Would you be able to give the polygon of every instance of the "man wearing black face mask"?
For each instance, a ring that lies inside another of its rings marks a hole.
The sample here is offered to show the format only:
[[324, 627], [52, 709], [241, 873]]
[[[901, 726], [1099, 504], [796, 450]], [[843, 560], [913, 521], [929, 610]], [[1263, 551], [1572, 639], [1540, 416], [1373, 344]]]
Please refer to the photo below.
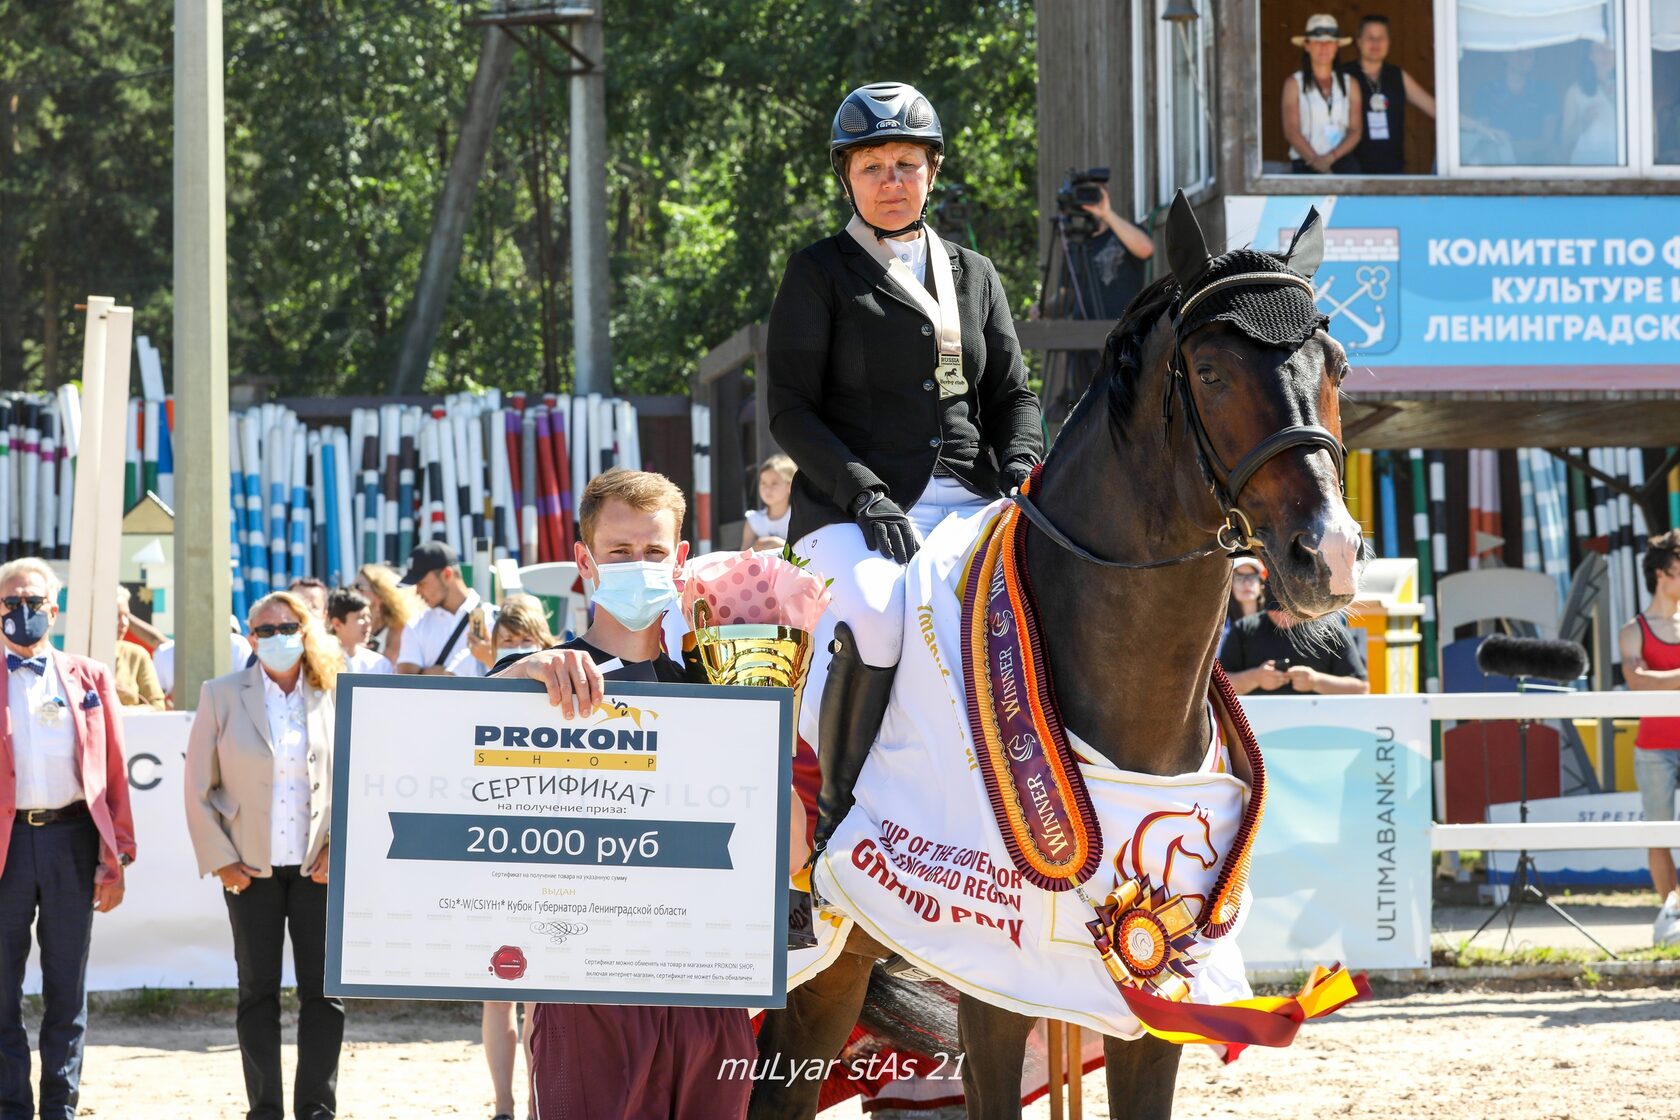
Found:
[[31, 1057], [21, 1011], [22, 987], [33, 925], [39, 923], [44, 1009], [40, 1033], [42, 1072], [39, 1117], [55, 1119], [75, 1116], [86, 1022], [86, 971], [94, 913], [111, 911], [123, 900], [124, 871], [136, 852], [115, 685], [110, 669], [91, 660], [54, 651], [47, 636], [57, 612], [58, 580], [45, 561], [26, 557], [0, 566], [0, 633], [6, 665], [0, 677], [0, 1116], [36, 1116], [29, 1076]]

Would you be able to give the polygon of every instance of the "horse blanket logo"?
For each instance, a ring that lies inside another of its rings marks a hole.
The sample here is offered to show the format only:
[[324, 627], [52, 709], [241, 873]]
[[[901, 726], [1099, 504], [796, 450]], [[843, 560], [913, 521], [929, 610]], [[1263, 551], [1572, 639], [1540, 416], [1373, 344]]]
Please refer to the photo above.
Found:
[[[1207, 897], [1190, 888], [1178, 889], [1192, 863], [1203, 873], [1216, 869], [1221, 859], [1213, 844], [1208, 811], [1198, 803], [1189, 810], [1159, 811], [1146, 815], [1113, 860], [1114, 886], [1087, 926], [1111, 976], [1122, 985], [1146, 989], [1165, 998], [1177, 1000], [1187, 997], [1194, 959], [1196, 918], [1207, 905]], [[1186, 861], [1175, 878], [1175, 862]]]
[[[1315, 276], [1319, 309], [1329, 318], [1329, 331], [1351, 355], [1391, 353], [1399, 343], [1400, 234], [1398, 228], [1329, 228], [1324, 231], [1324, 260]], [[1287, 249], [1296, 230], [1280, 231], [1280, 248]]]

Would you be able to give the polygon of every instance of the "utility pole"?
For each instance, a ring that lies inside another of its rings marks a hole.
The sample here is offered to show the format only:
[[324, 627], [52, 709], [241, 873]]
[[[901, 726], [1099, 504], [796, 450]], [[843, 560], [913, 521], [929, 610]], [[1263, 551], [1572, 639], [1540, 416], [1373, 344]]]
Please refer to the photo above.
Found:
[[[415, 295], [407, 315], [397, 364], [388, 387], [393, 395], [419, 390], [442, 318], [449, 288], [458, 267], [467, 223], [510, 66], [514, 45], [524, 49], [533, 63], [570, 82], [570, 182], [572, 213], [572, 284], [576, 366], [574, 393], [613, 393], [609, 308], [609, 271], [605, 167], [607, 146], [603, 20], [595, 0], [492, 0], [487, 10], [463, 19], [463, 27], [484, 27], [486, 36], [445, 186], [438, 204]], [[569, 69], [559, 69], [546, 55], [544, 39], [571, 57]], [[545, 342], [550, 327], [545, 313]]]
[[584, 64], [571, 72], [570, 178], [572, 214], [572, 262], [574, 333], [576, 350], [574, 394], [613, 394], [613, 373], [609, 321], [609, 271], [606, 188], [607, 129], [606, 124], [603, 18], [598, 8], [587, 17], [568, 26], [572, 54]]
[[397, 364], [390, 382], [390, 392], [396, 396], [420, 390], [447, 302], [449, 287], [459, 265], [466, 230], [514, 54], [514, 42], [494, 25], [485, 26], [484, 39], [446, 179], [436, 210], [432, 231], [423, 257], [416, 292], [405, 320]]
[[174, 331], [176, 498], [175, 516], [176, 678], [174, 693], [178, 709], [195, 706], [201, 683], [230, 671], [229, 618], [231, 606], [228, 427], [225, 163], [223, 80], [224, 65], [221, 0], [176, 0], [174, 51]]

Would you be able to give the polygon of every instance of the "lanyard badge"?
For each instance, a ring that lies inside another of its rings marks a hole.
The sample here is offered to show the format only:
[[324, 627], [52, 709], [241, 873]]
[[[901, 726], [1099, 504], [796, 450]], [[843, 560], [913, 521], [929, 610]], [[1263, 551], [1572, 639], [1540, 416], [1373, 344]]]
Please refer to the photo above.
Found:
[[947, 248], [932, 230], [928, 228], [923, 235], [929, 240], [928, 268], [932, 270], [939, 315], [937, 322], [940, 352], [935, 374], [941, 400], [963, 396], [969, 391], [969, 383], [963, 371], [962, 361], [960, 320], [951, 268]]
[[969, 384], [963, 372], [961, 354], [941, 354], [938, 360], [935, 376], [938, 386], [941, 400], [964, 395], [968, 392]]

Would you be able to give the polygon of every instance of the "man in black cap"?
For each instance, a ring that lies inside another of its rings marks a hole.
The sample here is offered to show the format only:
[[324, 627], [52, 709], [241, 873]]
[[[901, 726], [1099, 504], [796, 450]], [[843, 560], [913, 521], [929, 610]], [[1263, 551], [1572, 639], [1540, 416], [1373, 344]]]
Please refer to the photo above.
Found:
[[401, 585], [412, 587], [429, 609], [406, 627], [400, 643], [400, 658], [395, 671], [400, 674], [447, 675], [470, 677], [485, 676], [488, 667], [474, 656], [470, 630], [478, 629], [487, 635], [494, 624], [493, 611], [463, 579], [456, 552], [444, 541], [428, 541], [413, 549]]

